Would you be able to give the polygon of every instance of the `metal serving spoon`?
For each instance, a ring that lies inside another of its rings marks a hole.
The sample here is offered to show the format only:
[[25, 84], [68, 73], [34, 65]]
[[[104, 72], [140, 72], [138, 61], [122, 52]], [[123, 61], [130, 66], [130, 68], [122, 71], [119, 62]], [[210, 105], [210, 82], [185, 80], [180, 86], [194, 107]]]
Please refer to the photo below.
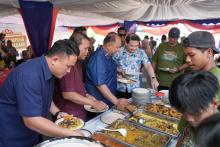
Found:
[[112, 131], [119, 132], [122, 136], [126, 137], [127, 135], [127, 130], [125, 128], [121, 128], [113, 130], [114, 129], [109, 129], [98, 126], [96, 126], [100, 129], [107, 130], [108, 131]]

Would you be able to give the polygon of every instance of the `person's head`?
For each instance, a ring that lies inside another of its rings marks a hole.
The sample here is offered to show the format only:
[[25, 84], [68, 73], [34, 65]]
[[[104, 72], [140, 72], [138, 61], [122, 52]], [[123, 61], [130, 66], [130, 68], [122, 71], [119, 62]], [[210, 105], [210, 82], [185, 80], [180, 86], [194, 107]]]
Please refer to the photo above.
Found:
[[79, 27], [77, 27], [75, 28], [73, 33], [82, 33], [86, 35], [87, 35], [87, 31], [85, 27], [81, 26]]
[[214, 38], [212, 34], [206, 31], [197, 31], [190, 34], [190, 35], [183, 40], [184, 52], [186, 56], [186, 61], [193, 70], [209, 70], [214, 62], [213, 54], [213, 50], [216, 50], [215, 46], [215, 42]]
[[112, 55], [117, 52], [121, 45], [121, 39], [118, 35], [118, 34], [114, 32], [109, 32], [111, 33], [108, 33], [106, 37], [104, 39], [103, 43], [103, 47], [107, 49], [109, 55]]
[[166, 35], [162, 35], [161, 40], [161, 42], [166, 42], [167, 40], [167, 36]]
[[78, 57], [79, 60], [83, 60], [87, 57], [88, 53], [88, 50], [90, 46], [90, 41], [89, 39], [85, 34], [81, 33], [73, 33], [70, 38], [70, 40], [75, 40], [77, 42], [80, 52], [80, 53]]
[[212, 115], [217, 111], [218, 105], [218, 101], [216, 98], [216, 93], [218, 92], [219, 88], [219, 84], [217, 79], [211, 72], [205, 71], [197, 71], [199, 72], [194, 72], [186, 74], [183, 74], [174, 79], [169, 90], [169, 98], [170, 104], [183, 114], [183, 118], [187, 121], [188, 121], [191, 126], [196, 127], [205, 119]]
[[125, 40], [126, 42], [126, 47], [127, 51], [133, 53], [131, 52], [135, 52], [138, 48], [140, 43], [140, 39], [139, 36], [134, 33], [130, 33], [132, 34], [127, 35]]
[[69, 40], [65, 39], [66, 40], [60, 40], [56, 41], [50, 50], [45, 54], [48, 65], [51, 72], [55, 77], [60, 78], [61, 78], [67, 74], [75, 64], [77, 60], [77, 56], [78, 56], [80, 52], [77, 44], [76, 41]]
[[217, 114], [213, 115], [202, 122], [198, 129], [198, 131], [196, 140], [198, 147], [214, 147], [219, 144], [220, 144], [220, 125], [219, 121], [220, 119], [220, 115], [219, 113], [215, 113]]
[[123, 28], [125, 27], [121, 27], [119, 28], [118, 28], [117, 32], [118, 34], [121, 38], [122, 43], [121, 43], [123, 47], [125, 44], [125, 38], [127, 34], [127, 29]]
[[145, 35], [144, 39], [148, 40], [149, 38], [149, 36], [147, 35]]
[[23, 60], [27, 60], [31, 58], [30, 57], [27, 50], [23, 50], [22, 53], [22, 58]]
[[5, 34], [4, 33], [0, 33], [0, 41], [3, 41], [5, 38]]
[[10, 47], [12, 46], [12, 41], [11, 40], [7, 40], [7, 46]]
[[176, 27], [174, 27], [170, 29], [168, 35], [168, 41], [171, 46], [175, 46], [178, 42], [178, 38], [180, 37], [180, 30]]

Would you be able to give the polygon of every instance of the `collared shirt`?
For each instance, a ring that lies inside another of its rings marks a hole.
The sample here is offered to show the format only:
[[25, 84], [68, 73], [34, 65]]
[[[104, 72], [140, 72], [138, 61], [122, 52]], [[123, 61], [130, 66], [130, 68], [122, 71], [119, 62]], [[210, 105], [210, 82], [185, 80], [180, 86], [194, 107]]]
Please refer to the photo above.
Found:
[[[137, 73], [135, 72], [140, 72], [141, 66], [141, 65], [146, 64], [150, 64], [150, 62], [146, 54], [143, 49], [138, 49], [134, 52], [131, 53], [127, 51], [128, 50], [124, 47], [123, 47], [121, 48], [120, 48], [119, 52], [116, 53], [113, 58], [116, 61], [117, 65], [118, 68], [126, 72]], [[126, 92], [126, 89], [129, 93], [135, 88], [140, 87], [140, 82], [139, 77], [140, 79], [139, 75], [135, 75], [128, 77], [136, 81], [137, 82], [131, 84], [127, 84], [118, 82], [117, 85], [117, 90], [121, 92]]]
[[70, 72], [71, 73], [66, 74], [62, 79], [56, 79], [55, 85], [54, 96], [53, 98], [56, 105], [61, 111], [66, 112], [69, 114], [73, 114], [75, 116], [80, 118], [84, 120], [86, 119], [86, 112], [83, 106], [84, 105], [82, 105], [72, 102], [69, 100], [64, 99], [62, 95], [62, 92], [74, 92], [78, 93], [83, 96], [86, 96], [86, 92], [83, 81], [82, 68], [80, 61], [77, 61], [77, 62], [72, 68]]
[[38, 142], [39, 138], [39, 134], [30, 129], [26, 127], [23, 121], [22, 117], [35, 117], [39, 116], [46, 117], [49, 111], [52, 99], [54, 84], [53, 77], [49, 69], [48, 65], [44, 56], [27, 61], [13, 70], [9, 75], [0, 89], [0, 146], [15, 147], [28, 147], [32, 146]]
[[110, 91], [114, 94], [116, 93], [117, 83], [117, 67], [115, 61], [111, 58], [113, 57], [109, 56], [104, 48], [100, 48], [96, 50], [96, 51], [90, 59], [87, 66], [86, 71], [86, 89], [88, 93], [92, 95], [96, 98], [103, 101], [110, 106], [114, 105], [106, 98], [105, 98], [97, 88], [97, 86], [99, 86], [105, 84], [106, 84]]

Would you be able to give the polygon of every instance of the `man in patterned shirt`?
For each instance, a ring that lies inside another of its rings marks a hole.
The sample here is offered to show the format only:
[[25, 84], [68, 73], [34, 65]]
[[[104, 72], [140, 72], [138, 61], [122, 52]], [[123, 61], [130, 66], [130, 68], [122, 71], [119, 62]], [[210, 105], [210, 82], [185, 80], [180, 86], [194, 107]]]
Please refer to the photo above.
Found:
[[133, 33], [132, 33], [128, 35], [127, 36], [125, 40], [125, 47], [120, 48], [119, 52], [116, 53], [113, 58], [116, 61], [118, 69], [118, 73], [136, 82], [126, 83], [118, 82], [117, 85], [117, 96], [120, 97], [127, 97], [127, 98], [131, 97], [131, 93], [134, 88], [140, 87], [139, 75], [142, 64], [148, 73], [151, 78], [151, 84], [152, 88], [157, 88], [158, 84], [159, 85], [155, 76], [155, 74], [151, 64], [147, 56], [144, 51], [145, 50], [139, 49], [140, 40], [139, 36]]

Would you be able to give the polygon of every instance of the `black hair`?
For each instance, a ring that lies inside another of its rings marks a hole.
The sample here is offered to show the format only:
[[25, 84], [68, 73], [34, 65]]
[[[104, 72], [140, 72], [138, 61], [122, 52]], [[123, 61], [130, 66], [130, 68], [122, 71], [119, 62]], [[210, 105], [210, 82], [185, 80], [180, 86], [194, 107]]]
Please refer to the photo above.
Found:
[[143, 38], [148, 40], [149, 38], [149, 36], [148, 35], [144, 35], [146, 36]]
[[77, 26], [74, 30], [74, 33], [83, 33], [81, 32], [86, 31], [86, 28], [82, 26], [78, 27]]
[[162, 35], [161, 40], [166, 40], [167, 38], [167, 36], [166, 35]]
[[113, 32], [109, 32], [111, 33], [108, 33], [106, 37], [104, 39], [103, 44], [112, 43], [116, 42], [116, 37], [118, 36], [119, 37], [117, 33]]
[[193, 114], [196, 114], [201, 112], [201, 110], [205, 110], [208, 106], [211, 101], [212, 101], [219, 89], [219, 84], [217, 79], [211, 72], [205, 71], [198, 71], [196, 72], [189, 73], [187, 74], [183, 74], [174, 79], [169, 90], [169, 99], [171, 106], [175, 107], [177, 110], [183, 113], [185, 112]]
[[85, 39], [89, 41], [90, 43], [90, 40], [87, 35], [84, 34], [79, 32], [77, 33], [75, 33], [75, 32], [71, 35], [70, 40], [73, 40], [77, 42], [78, 46], [81, 44], [83, 39]]
[[119, 34], [119, 31], [123, 30], [123, 31], [127, 32], [127, 29], [124, 27], [119, 27], [117, 31]]
[[219, 145], [220, 143], [220, 122], [219, 124], [220, 118], [220, 113], [216, 113], [203, 121], [202, 122], [198, 128], [198, 131], [196, 141], [199, 147], [215, 147]]
[[49, 51], [47, 51], [45, 55], [49, 57], [55, 55], [74, 55], [78, 56], [80, 52], [78, 46], [77, 42], [74, 40], [65, 39], [63, 40], [59, 40], [54, 43], [52, 47]]
[[127, 35], [125, 41], [126, 39], [126, 43], [129, 43], [131, 41], [136, 41], [140, 42], [140, 37], [134, 33], [130, 33], [132, 34]]

